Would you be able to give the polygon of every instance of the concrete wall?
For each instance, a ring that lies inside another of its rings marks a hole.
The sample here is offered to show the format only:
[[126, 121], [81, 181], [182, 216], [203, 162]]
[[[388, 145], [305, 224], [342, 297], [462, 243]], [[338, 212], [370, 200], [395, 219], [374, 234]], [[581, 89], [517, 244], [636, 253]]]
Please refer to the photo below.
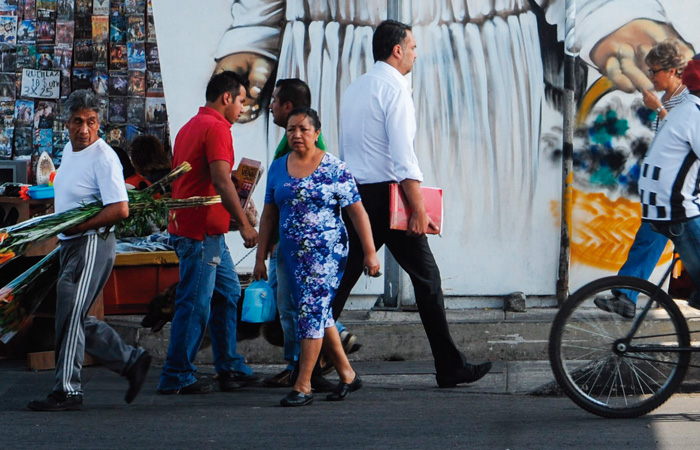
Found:
[[[441, 269], [447, 296], [499, 295], [518, 290], [531, 295], [552, 295], [555, 291], [559, 243], [562, 123], [563, 1], [492, 0], [398, 0], [398, 19], [413, 24], [419, 55], [411, 77], [419, 127], [415, 146], [427, 184], [444, 187], [446, 210], [443, 236], [430, 239]], [[313, 106], [319, 110], [330, 151], [337, 154], [338, 104], [346, 87], [372, 65], [371, 40], [373, 27], [387, 17], [387, 0], [320, 0], [254, 1], [207, 0], [205, 9], [198, 0], [153, 0], [164, 85], [172, 137], [203, 103], [206, 81], [218, 66], [248, 73], [253, 86], [251, 108], [243, 123], [233, 126], [236, 155], [262, 160], [267, 166], [282, 132], [268, 120], [267, 105], [275, 78], [300, 77], [312, 87]], [[669, 36], [679, 36], [689, 47], [700, 48], [700, 36], [695, 26], [700, 14], [693, 0], [578, 0], [576, 45], [581, 52], [578, 75], [579, 129], [575, 145], [577, 163], [574, 181], [574, 217], [572, 235], [572, 289], [598, 276], [614, 273], [623, 261], [640, 219], [634, 172], [640, 158], [631, 151], [648, 145], [653, 133], [641, 117], [641, 94], [621, 76], [607, 88], [599, 66], [612, 71], [618, 55], [632, 54], [631, 65], [645, 71], [642, 54], [653, 44]], [[607, 136], [595, 132], [598, 117], [608, 117], [617, 133]], [[236, 234], [228, 237], [236, 262], [247, 254]], [[355, 294], [380, 294], [383, 283], [375, 281], [368, 289], [359, 282]], [[264, 181], [255, 194], [255, 201], [262, 207]], [[253, 255], [242, 260], [241, 267], [252, 267]], [[643, 75], [639, 85], [650, 84]]]

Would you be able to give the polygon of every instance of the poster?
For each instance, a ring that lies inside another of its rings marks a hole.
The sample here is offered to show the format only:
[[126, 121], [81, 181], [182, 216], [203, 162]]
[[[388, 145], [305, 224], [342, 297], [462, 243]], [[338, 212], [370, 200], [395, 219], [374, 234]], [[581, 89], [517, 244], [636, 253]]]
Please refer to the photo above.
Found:
[[0, 50], [0, 72], [10, 72], [15, 70], [17, 65], [17, 48], [13, 46], [3, 46]]
[[148, 70], [146, 73], [147, 75], [147, 97], [162, 97], [164, 94], [162, 78], [161, 72]]
[[15, 103], [15, 115], [14, 113], [15, 125], [17, 127], [22, 127], [31, 126], [33, 122], [34, 114], [34, 101], [30, 100], [17, 100]]
[[108, 118], [110, 123], [119, 124], [125, 124], [127, 121], [127, 97], [110, 97], [109, 104], [109, 114]]
[[56, 31], [55, 27], [56, 23], [52, 11], [46, 10], [38, 10], [36, 22], [36, 40], [38, 44], [44, 43], [47, 44], [53, 44], [56, 36]]
[[160, 63], [157, 44], [153, 43], [146, 43], [146, 62], [148, 70], [156, 71], [160, 71]]
[[42, 10], [51, 11], [55, 18], [55, 13], [57, 9], [57, 0], [36, 0], [36, 6], [37, 10]]
[[116, 125], [111, 125], [106, 128], [104, 139], [112, 148], [116, 147], [124, 149], [126, 144], [125, 127]]
[[93, 9], [93, 0], [75, 0], [75, 11], [76, 15], [82, 15], [86, 16], [91, 14]]
[[146, 38], [146, 33], [144, 20], [144, 16], [128, 16], [127, 41], [130, 42], [144, 42]]
[[138, 14], [143, 15], [146, 11], [146, 4], [145, 0], [125, 0], [125, 8], [127, 14]]
[[59, 69], [64, 70], [70, 70], [72, 63], [72, 56], [73, 52], [72, 47], [58, 46], [54, 48], [54, 69], [57, 70]]
[[34, 44], [36, 41], [36, 27], [35, 20], [31, 19], [27, 19], [20, 22], [18, 26], [17, 39], [18, 44]]
[[129, 71], [128, 90], [128, 96], [137, 96], [144, 97], [146, 94], [146, 73], [142, 71]]
[[0, 73], [0, 101], [11, 101], [15, 100], [16, 96], [16, 76], [14, 72], [10, 73]]
[[88, 39], [75, 40], [74, 51], [74, 67], [93, 67], [93, 62], [92, 41]]
[[17, 16], [0, 16], [0, 44], [9, 44], [13, 45], [16, 44], [17, 28]]
[[158, 98], [148, 97], [146, 100], [146, 119], [149, 124], [165, 124], [167, 120], [167, 115], [165, 101], [163, 98]]
[[[57, 20], [62, 21], [72, 21], [74, 18], [74, 0], [58, 0], [57, 7]], [[27, 1], [34, 1], [32, 0], [24, 0]]]
[[104, 96], [108, 95], [108, 76], [107, 72], [99, 70], [95, 70], [93, 74], [93, 89], [98, 96]]
[[156, 43], [157, 41], [156, 30], [155, 26], [154, 17], [153, 15], [148, 15], [147, 18], [147, 41], [151, 43]]
[[93, 16], [108, 16], [109, 14], [110, 0], [93, 0], [93, 10], [92, 12]]
[[75, 25], [73, 21], [57, 21], [56, 26], [56, 38], [55, 43], [57, 46], [61, 45], [68, 46], [72, 47], [74, 42], [74, 25]]
[[110, 12], [110, 42], [115, 43], [126, 43], [126, 32], [127, 22], [122, 3], [118, 5], [113, 5]]
[[128, 70], [146, 70], [146, 63], [145, 44], [142, 42], [127, 42], [128, 60]]
[[4, 127], [0, 133], [0, 159], [11, 159], [12, 157], [13, 138], [14, 134], [14, 128], [10, 127]]
[[32, 45], [19, 45], [17, 48], [16, 59], [17, 69], [22, 69], [24, 68], [33, 69], [37, 68], [37, 51], [36, 46]]
[[110, 96], [126, 96], [128, 92], [128, 73], [123, 71], [113, 71], [109, 73], [109, 81], [108, 88]]
[[127, 109], [127, 123], [132, 124], [142, 127], [145, 125], [145, 99], [142, 97], [132, 97], [128, 98]]
[[72, 85], [72, 90], [89, 89], [92, 85], [92, 68], [73, 68]]
[[37, 48], [37, 69], [42, 70], [50, 70], [54, 69], [54, 46], [41, 46]]
[[35, 107], [34, 120], [34, 129], [42, 129], [53, 128], [55, 116], [55, 111], [56, 103], [47, 101], [38, 101]]
[[29, 160], [33, 152], [34, 146], [33, 132], [31, 127], [16, 127], [14, 133], [14, 158], [20, 160]]
[[110, 61], [109, 66], [111, 70], [120, 70], [127, 69], [127, 46], [123, 44], [110, 44]]
[[92, 16], [92, 39], [93, 43], [101, 43], [106, 44], [109, 40], [109, 18], [106, 16]]

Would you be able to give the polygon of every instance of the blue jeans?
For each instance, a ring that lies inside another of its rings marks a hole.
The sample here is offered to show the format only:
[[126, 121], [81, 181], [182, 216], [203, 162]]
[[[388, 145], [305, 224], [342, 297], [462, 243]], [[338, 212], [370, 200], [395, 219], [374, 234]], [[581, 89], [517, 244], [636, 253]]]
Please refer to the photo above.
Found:
[[679, 254], [685, 268], [692, 280], [696, 288], [690, 296], [689, 302], [693, 303], [700, 304], [700, 295], [697, 289], [700, 284], [700, 217], [699, 217], [682, 222], [657, 222], [651, 225], [652, 229], [668, 237], [675, 244], [675, 251]]
[[[236, 352], [237, 305], [241, 292], [239, 280], [223, 235], [207, 236], [201, 241], [171, 234], [170, 241], [175, 250], [180, 261], [179, 266], [180, 279], [176, 294], [175, 313], [171, 326], [170, 342], [158, 389], [165, 390], [173, 390], [185, 387], [196, 382], [194, 360], [200, 348], [205, 331], [208, 324], [216, 372], [237, 372], [248, 375], [254, 372], [245, 363], [244, 358]], [[212, 298], [214, 291], [221, 295]]]
[[[284, 341], [284, 358], [288, 364], [287, 369], [292, 370], [297, 364], [300, 351], [300, 340], [297, 338], [298, 316], [297, 308], [292, 298], [282, 258], [278, 258], [278, 252], [276, 248], [271, 257], [269, 264], [269, 277], [276, 296], [281, 326], [283, 331]], [[272, 282], [273, 278], [275, 281], [274, 285]]]
[[[268, 274], [269, 283], [275, 293], [282, 328], [284, 337], [284, 359], [288, 362], [287, 370], [293, 370], [296, 366], [298, 361], [300, 350], [300, 341], [297, 335], [298, 319], [298, 307], [293, 300], [289, 286], [287, 276], [284, 265], [283, 258], [278, 258], [278, 252], [276, 248], [270, 258]], [[346, 326], [336, 320], [336, 326], [339, 333], [346, 330]]]
[[[650, 276], [655, 268], [668, 242], [667, 237], [652, 230], [651, 225], [647, 222], [642, 222], [636, 234], [635, 239], [629, 251], [626, 261], [617, 274], [641, 278], [647, 280]], [[623, 290], [618, 291], [624, 294], [635, 303], [638, 295], [638, 291]]]

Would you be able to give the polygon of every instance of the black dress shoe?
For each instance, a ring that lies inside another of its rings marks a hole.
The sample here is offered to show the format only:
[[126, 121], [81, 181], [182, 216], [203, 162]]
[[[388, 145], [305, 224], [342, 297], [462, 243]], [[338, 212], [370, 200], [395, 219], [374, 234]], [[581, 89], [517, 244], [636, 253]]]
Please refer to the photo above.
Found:
[[488, 362], [476, 365], [468, 364], [465, 367], [450, 375], [437, 375], [436, 378], [439, 388], [447, 388], [454, 387], [458, 384], [465, 383], [472, 383], [480, 379], [484, 376], [492, 369], [492, 362]]
[[306, 394], [293, 390], [288, 394], [280, 400], [280, 405], [284, 407], [296, 407], [310, 405], [313, 401], [314, 397], [313, 394]]
[[353, 392], [359, 389], [363, 386], [363, 382], [359, 375], [356, 374], [354, 379], [350, 384], [346, 383], [340, 382], [336, 387], [332, 393], [326, 396], [326, 401], [341, 401], [345, 399], [350, 392]]

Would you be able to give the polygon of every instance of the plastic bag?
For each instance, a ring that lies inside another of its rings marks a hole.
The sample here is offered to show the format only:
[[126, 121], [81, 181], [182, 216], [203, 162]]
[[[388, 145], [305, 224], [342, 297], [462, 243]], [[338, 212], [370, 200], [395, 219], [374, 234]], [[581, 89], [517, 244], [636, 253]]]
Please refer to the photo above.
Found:
[[242, 308], [241, 320], [250, 323], [257, 323], [270, 322], [275, 320], [276, 312], [276, 301], [274, 297], [273, 290], [265, 280], [253, 281], [245, 290]]

